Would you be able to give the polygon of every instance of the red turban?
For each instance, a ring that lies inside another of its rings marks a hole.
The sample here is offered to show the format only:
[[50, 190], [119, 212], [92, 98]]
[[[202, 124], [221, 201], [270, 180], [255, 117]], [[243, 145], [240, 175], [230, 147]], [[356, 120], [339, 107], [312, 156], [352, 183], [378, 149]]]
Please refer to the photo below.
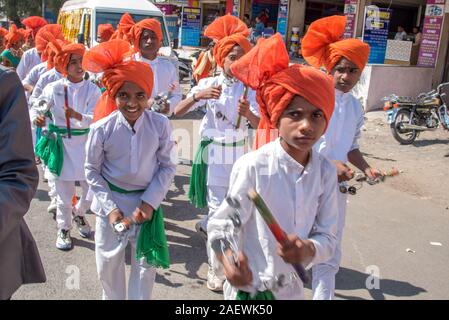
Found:
[[329, 73], [334, 67], [343, 57], [356, 64], [359, 69], [363, 70], [368, 61], [370, 49], [369, 45], [357, 39], [342, 39], [345, 29], [346, 21], [346, 17], [342, 16], [332, 16], [317, 20], [311, 24], [302, 41], [301, 47], [301, 51], [304, 58], [309, 64], [315, 67], [319, 67], [324, 66]]
[[312, 67], [296, 64], [289, 67], [289, 58], [282, 36], [278, 33], [268, 39], [260, 39], [257, 45], [247, 54], [231, 65], [231, 70], [234, 76], [245, 84], [256, 90], [261, 117], [256, 143], [257, 148], [275, 138], [270, 136], [270, 131], [276, 128], [281, 115], [295, 96], [300, 96], [316, 107], [323, 111], [325, 119], [328, 125], [334, 108], [335, 94], [332, 77]]
[[31, 16], [27, 18], [23, 20], [22, 19], [22, 24], [26, 26], [26, 28], [31, 30], [33, 38], [35, 38], [36, 35], [40, 28], [41, 28], [46, 25], [47, 25], [47, 21], [43, 18], [39, 16]]
[[249, 31], [245, 23], [239, 19], [231, 15], [227, 15], [217, 19], [206, 28], [204, 35], [214, 40], [215, 44], [213, 51], [215, 60], [218, 66], [223, 67], [225, 58], [233, 48], [234, 46], [239, 45], [244, 51], [246, 54], [251, 48], [251, 44], [247, 38], [249, 34]]
[[112, 36], [111, 39], [119, 39], [129, 41], [131, 41], [130, 38], [131, 37], [130, 32], [135, 23], [133, 19], [129, 13], [124, 13], [126, 14], [123, 14], [117, 26], [117, 29]]
[[153, 31], [155, 34], [160, 44], [163, 40], [163, 36], [160, 22], [156, 19], [150, 18], [152, 19], [145, 19], [135, 24], [131, 30], [130, 33], [135, 52], [141, 52], [140, 47], [140, 40], [143, 30], [147, 29]]
[[131, 54], [131, 47], [129, 43], [123, 40], [117, 39], [102, 43], [87, 51], [83, 60], [83, 68], [94, 73], [104, 72], [102, 81], [106, 89], [96, 106], [94, 112], [94, 121], [104, 118], [117, 109], [115, 101], [115, 96], [120, 88], [122, 87], [124, 82], [128, 81], [134, 83], [144, 90], [148, 97], [151, 96], [154, 81], [152, 69], [148, 64], [136, 61], [126, 60]]
[[62, 31], [62, 26], [58, 24], [48, 24], [40, 29], [36, 35], [35, 40], [36, 50], [42, 54], [42, 61], [46, 61], [47, 57], [45, 53], [48, 43], [58, 39], [63, 40], [64, 38]]
[[0, 37], [4, 37], [8, 34], [8, 30], [7, 30], [4, 28], [0, 27]]
[[108, 41], [109, 41], [112, 36], [114, 33], [114, 29], [112, 25], [110, 24], [99, 24], [98, 27], [98, 36], [99, 34], [103, 42]]
[[16, 25], [13, 24], [10, 29], [9, 33], [5, 36], [6, 42], [7, 40], [6, 48], [8, 49], [18, 42], [24, 39], [24, 35], [22, 31], [18, 29], [17, 29]]
[[65, 76], [67, 75], [67, 67], [69, 62], [72, 55], [75, 54], [82, 56], [83, 56], [85, 52], [85, 48], [83, 44], [74, 43], [70, 43], [62, 46], [63, 47], [56, 48], [57, 52], [54, 59], [54, 63], [57, 70]]
[[[48, 43], [46, 48], [42, 54], [42, 57], [46, 56], [47, 67], [48, 71], [55, 67], [55, 62], [54, 62], [56, 54], [61, 51], [63, 46], [69, 44], [70, 44], [70, 42], [66, 40], [56, 39]], [[58, 68], [56, 68], [58, 72], [63, 73], [63, 70], [59, 69], [59, 65]]]

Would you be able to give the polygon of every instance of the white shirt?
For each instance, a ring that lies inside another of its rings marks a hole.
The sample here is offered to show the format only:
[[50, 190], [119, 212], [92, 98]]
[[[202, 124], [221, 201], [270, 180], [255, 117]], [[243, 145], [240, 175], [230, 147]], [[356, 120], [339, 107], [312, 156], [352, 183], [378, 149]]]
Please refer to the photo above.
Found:
[[[64, 85], [68, 85], [68, 102], [69, 106], [82, 115], [82, 121], [72, 118], [70, 119], [71, 129], [88, 129], [93, 120], [93, 110], [101, 94], [99, 88], [94, 84], [89, 81], [84, 80], [78, 83], [73, 83], [64, 78], [45, 86], [42, 95], [37, 99], [47, 101], [51, 109], [54, 125], [66, 128], [66, 120], [64, 108], [65, 102]], [[85, 146], [88, 135], [74, 136], [72, 135], [71, 139], [63, 138], [64, 150], [64, 160], [62, 170], [59, 179], [66, 181], [85, 181], [84, 169], [85, 155]]]
[[[210, 138], [219, 143], [230, 143], [240, 141], [244, 139], [248, 136], [248, 130], [245, 124], [245, 118], [242, 118], [239, 131], [235, 129], [238, 117], [238, 104], [244, 93], [244, 84], [239, 81], [232, 83], [228, 83], [224, 75], [220, 74], [219, 76], [207, 78], [200, 80], [197, 86], [191, 89], [187, 97], [188, 98], [199, 92], [212, 86], [222, 86], [222, 93], [218, 100], [213, 99], [196, 103], [192, 106], [192, 110], [206, 103], [207, 111], [201, 123], [199, 133], [202, 138]], [[213, 144], [208, 145], [208, 185], [228, 187], [229, 183], [229, 178], [233, 165], [238, 158], [244, 154], [244, 147], [224, 147]], [[250, 111], [259, 117], [259, 109], [256, 100], [256, 91], [249, 89], [247, 99], [250, 104]]]
[[42, 62], [35, 66], [30, 70], [28, 74], [22, 82], [23, 85], [30, 85], [34, 87], [37, 83], [38, 82], [40, 77], [48, 70], [47, 66], [47, 62]]
[[153, 90], [151, 96], [152, 98], [161, 93], [167, 93], [170, 89], [170, 85], [174, 84], [176, 87], [172, 93], [172, 97], [168, 101], [170, 104], [170, 114], [173, 113], [176, 106], [182, 99], [182, 94], [181, 87], [179, 81], [179, 77], [178, 72], [175, 66], [168, 59], [164, 57], [158, 56], [153, 60], [149, 60], [137, 54], [136, 56], [136, 60], [149, 64], [152, 69], [154, 76], [154, 81]]
[[406, 40], [407, 38], [407, 34], [404, 30], [403, 32], [397, 32], [395, 35], [394, 41], [395, 40]]
[[59, 80], [62, 78], [62, 74], [58, 72], [55, 68], [51, 68], [53, 69], [49, 70], [42, 74], [33, 89], [32, 95], [30, 96], [29, 101], [30, 107], [39, 98], [43, 91], [45, 87], [49, 84]]
[[[310, 263], [315, 264], [327, 261], [332, 255], [336, 246], [337, 212], [337, 177], [336, 170], [332, 163], [321, 155], [313, 151], [309, 161], [305, 168], [290, 156], [283, 148], [279, 139], [267, 144], [255, 151], [245, 155], [236, 162], [232, 171], [228, 195], [240, 202], [240, 218], [242, 225], [239, 229], [233, 231], [228, 227], [233, 224], [230, 218], [234, 211], [225, 200], [217, 211], [208, 219], [208, 235], [209, 241], [222, 238], [226, 234], [233, 233], [238, 247], [248, 258], [248, 262], [253, 275], [253, 284], [260, 292], [270, 288], [259, 287], [262, 281], [272, 282], [275, 277], [282, 274], [287, 275], [291, 274], [294, 269], [290, 264], [285, 263], [277, 253], [277, 242], [261, 216], [247, 196], [248, 189], [254, 188], [264, 200], [282, 229], [288, 234], [295, 234], [301, 239], [309, 239], [315, 244], [316, 254]], [[277, 299], [303, 299], [303, 283], [298, 279], [289, 286], [272, 291]], [[238, 288], [248, 292], [252, 290], [248, 288]]]
[[360, 103], [350, 92], [344, 93], [339, 90], [335, 90], [335, 107], [326, 132], [315, 145], [314, 148], [320, 153], [333, 160], [338, 160], [346, 163], [348, 160], [348, 153], [351, 151], [359, 148], [358, 140], [361, 136], [361, 129], [364, 124], [364, 111]]
[[116, 208], [120, 208], [126, 216], [132, 214], [133, 207], [129, 207], [127, 197], [134, 204], [133, 196], [111, 191], [105, 179], [116, 186], [129, 191], [145, 189], [138, 196], [155, 209], [159, 207], [167, 192], [175, 174], [176, 168], [176, 150], [174, 142], [171, 136], [171, 129], [168, 118], [147, 109], [136, 122], [133, 129], [129, 124], [120, 111], [116, 111], [107, 117], [93, 124], [91, 129], [86, 147], [87, 157], [85, 168], [87, 181], [95, 196], [91, 209], [98, 215], [105, 216]]
[[38, 53], [36, 48], [32, 48], [26, 51], [25, 51], [20, 60], [20, 62], [16, 70], [17, 73], [21, 81], [23, 81], [33, 67], [41, 63], [41, 58]]

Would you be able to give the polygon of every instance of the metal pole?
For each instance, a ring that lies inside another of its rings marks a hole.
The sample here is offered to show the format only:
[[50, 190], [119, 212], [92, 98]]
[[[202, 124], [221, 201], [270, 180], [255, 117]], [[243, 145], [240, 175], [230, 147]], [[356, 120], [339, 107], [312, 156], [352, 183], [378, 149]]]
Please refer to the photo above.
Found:
[[45, 0], [42, 0], [42, 17], [45, 18]]

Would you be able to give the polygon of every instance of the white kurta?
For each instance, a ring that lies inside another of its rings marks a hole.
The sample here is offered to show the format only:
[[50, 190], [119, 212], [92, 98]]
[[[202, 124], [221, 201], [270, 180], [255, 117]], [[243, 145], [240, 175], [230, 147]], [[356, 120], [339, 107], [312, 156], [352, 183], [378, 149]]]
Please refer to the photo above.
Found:
[[[93, 110], [101, 94], [99, 88], [89, 81], [84, 80], [78, 83], [72, 83], [65, 78], [63, 78], [46, 86], [42, 94], [38, 99], [47, 101], [50, 105], [53, 118], [53, 124], [60, 127], [66, 127], [66, 121], [64, 109], [65, 104], [64, 85], [68, 85], [68, 102], [70, 107], [82, 114], [83, 120], [79, 121], [73, 118], [70, 119], [71, 129], [88, 129], [93, 120]], [[62, 171], [58, 179], [69, 181], [81, 181], [85, 180], [84, 166], [85, 160], [85, 146], [88, 135], [72, 136], [71, 139], [63, 138], [64, 152], [64, 159]]]
[[33, 67], [41, 63], [41, 58], [38, 53], [36, 48], [32, 48], [26, 51], [25, 51], [21, 58], [20, 62], [16, 70], [17, 73], [21, 81], [23, 81]]
[[43, 62], [33, 67], [25, 78], [22, 82], [23, 85], [30, 85], [34, 87], [37, 83], [41, 76], [47, 71], [48, 71], [47, 66], [47, 62]]
[[[187, 98], [199, 92], [212, 86], [222, 86], [222, 93], [219, 99], [214, 99], [205, 101], [201, 101], [192, 106], [192, 110], [206, 103], [207, 109], [206, 113], [201, 123], [199, 133], [202, 138], [213, 138], [215, 142], [230, 143], [240, 141], [248, 137], [248, 130], [245, 124], [245, 119], [242, 118], [240, 130], [235, 129], [238, 117], [238, 104], [244, 93], [244, 86], [242, 82], [238, 81], [232, 84], [227, 84], [224, 74], [218, 75], [220, 76], [203, 79], [188, 93]], [[229, 187], [229, 178], [233, 165], [237, 159], [244, 154], [244, 147], [225, 147], [211, 143], [208, 147], [208, 185], [225, 187]], [[259, 111], [255, 91], [249, 89], [247, 99], [250, 104], [250, 109], [255, 115], [259, 116]]]
[[[309, 239], [315, 244], [316, 254], [311, 263], [314, 264], [326, 261], [332, 256], [336, 243], [337, 212], [336, 208], [337, 186], [336, 170], [332, 163], [314, 151], [308, 164], [305, 168], [284, 151], [278, 139], [253, 152], [246, 154], [236, 162], [232, 171], [228, 195], [239, 201], [241, 206], [240, 215], [242, 226], [234, 232], [236, 241], [241, 251], [247, 255], [254, 280], [253, 284], [260, 292], [268, 289], [262, 285], [263, 281], [272, 283], [277, 275], [290, 275], [294, 272], [292, 266], [284, 262], [277, 253], [277, 242], [253, 204], [247, 197], [248, 189], [253, 188], [262, 196], [283, 230], [288, 234], [294, 234], [303, 239]], [[234, 211], [225, 200], [218, 210], [209, 218], [208, 229], [208, 241], [222, 238], [232, 224], [230, 217]], [[277, 299], [303, 299], [303, 283], [298, 279], [283, 287], [272, 291]], [[226, 298], [235, 298], [235, 291]], [[252, 291], [248, 288], [238, 288], [247, 292]]]
[[34, 87], [32, 94], [29, 99], [29, 102], [30, 106], [40, 97], [42, 93], [44, 88], [49, 84], [59, 80], [62, 78], [62, 74], [58, 72], [55, 68], [51, 68], [53, 69], [47, 71], [41, 75], [38, 81]]
[[346, 163], [349, 160], [347, 154], [351, 151], [359, 148], [358, 141], [361, 135], [361, 129], [364, 123], [364, 111], [362, 106], [358, 100], [350, 93], [344, 93], [338, 90], [336, 90], [335, 108], [326, 132], [316, 144], [315, 149], [322, 154], [333, 160], [338, 160]]
[[175, 89], [172, 93], [172, 97], [168, 101], [170, 104], [170, 114], [173, 113], [176, 106], [182, 99], [182, 92], [181, 87], [179, 81], [179, 77], [178, 72], [175, 66], [168, 59], [164, 57], [158, 56], [153, 61], [144, 58], [138, 54], [136, 56], [136, 60], [144, 62], [150, 65], [152, 69], [154, 76], [154, 81], [153, 90], [151, 96], [152, 98], [161, 93], [167, 93], [170, 89], [171, 83], [176, 85]]
[[[94, 194], [94, 198], [91, 209], [97, 215], [95, 240], [96, 248], [96, 261], [98, 274], [103, 287], [103, 299], [126, 299], [127, 291], [125, 275], [125, 250], [129, 241], [132, 247], [131, 269], [128, 285], [128, 299], [150, 299], [156, 273], [154, 269], [140, 265], [135, 258], [135, 248], [140, 226], [133, 226], [129, 233], [126, 241], [119, 242], [108, 221], [108, 215], [114, 208], [119, 208], [125, 216], [130, 216], [143, 200], [154, 208], [158, 208], [167, 193], [176, 171], [176, 150], [174, 142], [171, 136], [171, 129], [168, 118], [157, 113], [147, 110], [136, 122], [133, 129], [129, 124], [120, 111], [116, 111], [104, 119], [97, 122], [92, 126], [87, 145], [87, 159], [85, 167], [87, 181]], [[111, 191], [106, 180], [127, 191], [142, 190], [146, 191], [125, 194]]]
[[[326, 132], [317, 143], [314, 147], [321, 154], [332, 160], [337, 160], [346, 163], [348, 160], [348, 152], [359, 148], [358, 140], [361, 135], [361, 129], [364, 123], [364, 111], [359, 101], [350, 93], [346, 93], [336, 90], [336, 95], [335, 108]], [[341, 244], [345, 222], [346, 209], [347, 203], [347, 195], [338, 191], [338, 216], [337, 239], [337, 244], [334, 255], [329, 260], [324, 263], [314, 266], [313, 271], [313, 282], [312, 286], [314, 299], [323, 300], [334, 299], [335, 283], [335, 276], [338, 272], [342, 257], [341, 248]]]

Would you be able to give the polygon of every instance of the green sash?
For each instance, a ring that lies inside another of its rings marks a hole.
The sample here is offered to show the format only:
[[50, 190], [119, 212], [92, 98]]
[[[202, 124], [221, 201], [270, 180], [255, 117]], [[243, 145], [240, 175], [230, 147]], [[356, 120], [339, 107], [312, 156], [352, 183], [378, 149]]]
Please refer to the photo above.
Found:
[[215, 141], [211, 139], [207, 139], [201, 141], [193, 162], [188, 195], [190, 202], [198, 208], [203, 208], [207, 206], [207, 185], [208, 153], [207, 147], [212, 144], [224, 147], [236, 147], [245, 145], [245, 140], [240, 141], [232, 143], [223, 143]]
[[[163, 212], [162, 208], [160, 207], [153, 212], [152, 219], [143, 223], [141, 226], [136, 247], [136, 260], [138, 261], [143, 258], [144, 258], [149, 265], [155, 268], [162, 268], [167, 269], [170, 265], [169, 253], [165, 231]], [[111, 183], [105, 179], [108, 185], [111, 190], [122, 194], [142, 193], [146, 190], [125, 190]]]
[[[62, 170], [64, 158], [63, 153], [63, 148], [62, 135], [66, 135], [68, 131], [63, 127], [58, 127], [50, 123], [48, 129], [48, 134], [41, 137], [37, 143], [35, 147], [35, 152], [38, 157], [42, 159], [42, 160], [48, 168], [50, 172], [58, 176], [60, 176]], [[74, 136], [80, 136], [88, 134], [89, 129], [71, 129], [71, 134]]]
[[270, 290], [263, 291], [263, 292], [260, 291], [259, 290], [255, 296], [251, 296], [251, 294], [240, 290], [237, 293], [236, 300], [276, 300], [273, 294]]

